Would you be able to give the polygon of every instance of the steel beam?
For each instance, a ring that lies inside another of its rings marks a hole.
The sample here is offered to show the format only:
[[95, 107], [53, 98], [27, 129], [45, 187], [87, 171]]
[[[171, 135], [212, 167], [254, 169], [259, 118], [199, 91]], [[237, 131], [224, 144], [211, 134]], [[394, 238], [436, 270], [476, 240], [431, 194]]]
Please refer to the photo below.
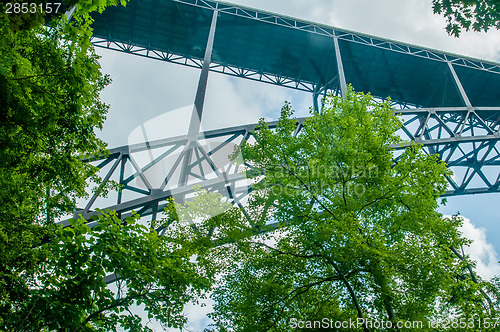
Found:
[[[193, 159], [186, 165], [181, 163], [182, 153], [178, 155], [172, 154], [188, 142], [186, 135], [139, 144], [112, 149], [111, 156], [93, 157], [93, 162], [102, 167], [112, 163], [112, 167], [105, 175], [103, 182], [107, 182], [116, 171], [122, 190], [117, 193], [117, 204], [106, 206], [98, 205], [94, 196], [84, 210], [75, 211], [75, 216], [81, 215], [88, 219], [97, 214], [96, 208], [116, 210], [124, 219], [134, 211], [142, 210], [143, 215], [154, 215], [166, 207], [164, 202], [169, 196], [182, 197], [193, 192], [193, 183], [205, 188], [224, 191], [236, 205], [249, 190], [248, 184], [242, 183], [243, 178], [234, 167], [227, 165], [220, 172], [213, 158], [230, 144], [237, 146], [250, 137], [253, 131], [258, 129], [256, 123], [198, 133], [193, 146]], [[498, 120], [500, 108], [480, 108], [470, 113], [466, 107], [407, 109], [394, 111], [402, 117], [401, 135], [407, 143], [391, 147], [397, 152], [408, 146], [412, 140], [422, 145], [425, 151], [438, 154], [457, 175], [453, 178], [448, 179], [451, 188], [443, 195], [448, 196], [499, 192], [500, 164], [500, 124]], [[171, 166], [165, 179], [170, 179], [183, 169], [187, 169], [185, 177], [190, 177], [191, 182], [172, 186], [166, 182], [153, 182], [149, 180], [152, 171], [169, 157]], [[139, 165], [134, 155], [149, 151], [162, 151], [156, 159]], [[299, 118], [293, 135], [300, 135], [305, 118]], [[202, 148], [203, 141], [217, 140], [215, 144]], [[267, 124], [271, 129], [276, 127], [278, 122], [274, 121]], [[125, 198], [125, 193], [135, 194], [134, 198]], [[193, 177], [194, 169], [203, 170]], [[127, 173], [124, 168], [126, 163], [131, 166]], [[208, 173], [214, 174], [211, 179]]]
[[340, 88], [341, 90], [342, 96], [345, 96], [347, 87], [346, 82], [344, 70], [342, 60], [340, 49], [338, 41], [338, 37], [334, 34], [333, 39], [334, 43], [336, 60], [339, 79]]
[[190, 171], [189, 167], [193, 154], [193, 150], [196, 146], [196, 142], [200, 129], [203, 113], [203, 109], [206, 91], [214, 41], [217, 22], [218, 10], [214, 9], [213, 11], [211, 24], [208, 38], [205, 51], [205, 54], [201, 71], [193, 108], [192, 115], [188, 131], [188, 141], [183, 152], [183, 164], [179, 181], [179, 186], [185, 186], [188, 180], [188, 176]]

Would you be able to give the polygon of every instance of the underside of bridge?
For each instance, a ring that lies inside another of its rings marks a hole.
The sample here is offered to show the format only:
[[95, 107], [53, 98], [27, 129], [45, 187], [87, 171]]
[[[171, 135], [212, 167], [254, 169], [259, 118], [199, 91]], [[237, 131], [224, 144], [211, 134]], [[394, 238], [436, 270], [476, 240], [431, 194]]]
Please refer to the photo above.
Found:
[[[200, 125], [209, 72], [217, 72], [232, 76], [309, 92], [316, 110], [321, 111], [320, 99], [328, 92], [343, 96], [349, 83], [356, 91], [369, 92], [382, 101], [389, 97], [404, 123], [400, 132], [404, 139], [422, 143], [427, 153], [438, 154], [456, 174], [449, 180], [449, 189], [444, 196], [498, 192], [500, 185], [499, 139], [500, 135], [500, 64], [478, 60], [366, 35], [222, 2], [195, 0], [131, 0], [127, 7], [113, 7], [95, 16], [93, 44], [100, 47], [149, 58], [199, 68], [200, 74], [189, 130], [185, 135], [111, 149], [110, 155], [93, 161], [103, 172], [103, 185], [112, 179], [120, 184], [122, 189], [116, 193], [113, 204], [98, 206], [99, 191], [75, 214], [90, 218], [97, 208], [116, 210], [123, 218], [135, 211], [142, 215], [156, 215], [163, 208], [167, 197], [186, 199], [192, 194], [194, 185], [223, 193], [236, 204], [241, 204], [249, 190], [249, 184], [227, 157], [243, 140], [250, 139], [256, 124], [201, 132]], [[304, 119], [298, 119], [295, 134], [299, 135]]]

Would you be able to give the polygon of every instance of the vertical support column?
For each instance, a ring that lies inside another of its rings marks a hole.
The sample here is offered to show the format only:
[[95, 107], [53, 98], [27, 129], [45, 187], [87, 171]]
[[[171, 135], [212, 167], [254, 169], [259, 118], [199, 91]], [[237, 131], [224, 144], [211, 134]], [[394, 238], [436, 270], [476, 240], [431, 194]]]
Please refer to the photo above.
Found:
[[314, 90], [312, 95], [313, 99], [313, 106], [316, 112], [316, 113], [320, 113], [319, 105], [318, 100], [318, 98], [321, 92], [317, 85], [315, 85]]
[[[313, 106], [316, 112], [318, 113], [322, 113], [324, 109], [324, 98], [325, 100], [327, 94], [327, 90], [325, 87], [319, 88], [316, 86], [314, 89], [312, 96], [313, 100]], [[319, 105], [319, 100], [321, 100], [321, 108]], [[327, 85], [329, 84], [328, 82]]]
[[334, 42], [336, 59], [339, 78], [340, 83], [341, 93], [343, 97], [346, 95], [346, 81], [342, 62], [338, 39], [337, 35], [336, 34], [333, 36]]
[[207, 43], [203, 62], [195, 100], [190, 124], [188, 134], [188, 140], [196, 140], [199, 132], [202, 116], [203, 109], [206, 90], [208, 80], [209, 68], [211, 61], [214, 40], [217, 20], [218, 13], [218, 9], [214, 9], [211, 24], [210, 30]]
[[[119, 185], [122, 185], [123, 183], [125, 169], [125, 165], [128, 158], [128, 153], [127, 155], [123, 155], [122, 162], [121, 160], [121, 165], [119, 177]], [[122, 188], [119, 188], [117, 199], [117, 204], [121, 204], [122, 202]]]
[[454, 134], [457, 136], [457, 135], [461, 135], [464, 129], [471, 112], [475, 111], [474, 110], [470, 101], [461, 83], [451, 62], [448, 61], [448, 66], [451, 72], [462, 99], [467, 107], [468, 111], [466, 116], [463, 121], [459, 132]]
[[189, 167], [192, 158], [193, 150], [197, 145], [197, 139], [200, 129], [206, 90], [208, 81], [208, 77], [214, 41], [216, 27], [218, 14], [218, 9], [214, 8], [213, 14], [208, 38], [204, 57], [201, 72], [194, 103], [192, 114], [188, 131], [188, 141], [183, 152], [184, 154], [181, 172], [178, 185], [183, 186], [187, 184], [189, 173]]
[[153, 204], [151, 208], [152, 210], [152, 215], [151, 220], [154, 221], [157, 219], [158, 209], [159, 204], [160, 203], [157, 202], [153, 203]]
[[465, 104], [469, 110], [470, 112], [472, 109], [472, 105], [457, 75], [451, 62], [448, 61], [448, 65], [453, 77], [461, 96]]

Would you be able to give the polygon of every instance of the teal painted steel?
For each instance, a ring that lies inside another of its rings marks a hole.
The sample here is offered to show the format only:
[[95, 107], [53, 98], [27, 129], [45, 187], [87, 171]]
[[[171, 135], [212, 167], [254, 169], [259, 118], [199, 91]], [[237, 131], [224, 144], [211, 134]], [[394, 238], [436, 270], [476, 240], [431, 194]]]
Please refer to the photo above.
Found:
[[131, 0], [127, 7], [113, 7], [94, 17], [94, 43], [98, 46], [201, 68], [213, 11], [219, 11], [210, 69], [227, 74], [312, 92], [321, 89], [340, 90], [340, 83], [333, 36], [337, 35], [346, 82], [352, 84], [356, 90], [367, 92], [381, 98], [389, 97], [402, 104], [424, 107], [456, 107], [465, 106], [447, 64], [452, 64], [474, 107], [500, 106], [500, 94], [496, 88], [500, 82], [500, 64], [488, 62], [406, 44], [235, 5], [213, 1], [189, 0]]

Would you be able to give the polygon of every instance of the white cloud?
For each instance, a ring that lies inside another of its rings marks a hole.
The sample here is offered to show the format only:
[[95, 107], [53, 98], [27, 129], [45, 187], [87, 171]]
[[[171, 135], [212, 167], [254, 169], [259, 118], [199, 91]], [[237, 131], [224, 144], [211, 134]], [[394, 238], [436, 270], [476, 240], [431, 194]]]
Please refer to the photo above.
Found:
[[[147, 327], [151, 328], [151, 329], [156, 332], [164, 331], [169, 332], [177, 332], [181, 331], [192, 332], [198, 332], [202, 331], [214, 322], [206, 316], [213, 311], [213, 305], [214, 303], [211, 299], [201, 300], [199, 304], [195, 304], [191, 303], [187, 304], [183, 311], [184, 315], [188, 320], [188, 324], [183, 329], [169, 328], [163, 328], [161, 324], [157, 321], [151, 320]], [[142, 318], [147, 321], [145, 317]]]
[[[463, 220], [463, 224], [459, 229], [464, 237], [473, 241], [470, 246], [464, 248], [464, 252], [469, 255], [471, 259], [477, 262], [475, 272], [484, 279], [488, 280], [495, 276], [500, 276], [500, 267], [498, 254], [492, 244], [488, 242], [486, 235], [487, 231], [483, 228], [478, 228], [471, 223], [470, 219], [460, 216]], [[448, 215], [444, 215], [444, 217], [452, 217]]]
[[[184, 316], [188, 319], [187, 325], [181, 329], [163, 327], [159, 321], [155, 319], [149, 319], [143, 303], [139, 306], [135, 305], [131, 306], [131, 311], [138, 314], [142, 320], [143, 324], [155, 332], [165, 331], [168, 332], [177, 332], [181, 331], [190, 332], [198, 332], [202, 331], [214, 322], [206, 315], [214, 310], [213, 309], [214, 302], [210, 299], [199, 300], [199, 304], [194, 304], [191, 302], [186, 305], [183, 311]], [[123, 332], [126, 330], [119, 328], [118, 332]]]
[[265, 118], [269, 120], [277, 117], [281, 108], [286, 100], [290, 98], [291, 90], [281, 87], [248, 80], [239, 79], [215, 73], [210, 73], [203, 113], [202, 127], [206, 130], [215, 129], [247, 124], [257, 123], [260, 118]]
[[[100, 61], [103, 72], [109, 73], [113, 82], [102, 91], [101, 97], [104, 102], [111, 105], [103, 129], [98, 135], [112, 147], [126, 145], [128, 136], [138, 125], [158, 116], [187, 105], [193, 104], [200, 70], [175, 64], [145, 58], [128, 54], [102, 49], [96, 49], [102, 57]], [[176, 121], [176, 117], [163, 119], [165, 125]]]

